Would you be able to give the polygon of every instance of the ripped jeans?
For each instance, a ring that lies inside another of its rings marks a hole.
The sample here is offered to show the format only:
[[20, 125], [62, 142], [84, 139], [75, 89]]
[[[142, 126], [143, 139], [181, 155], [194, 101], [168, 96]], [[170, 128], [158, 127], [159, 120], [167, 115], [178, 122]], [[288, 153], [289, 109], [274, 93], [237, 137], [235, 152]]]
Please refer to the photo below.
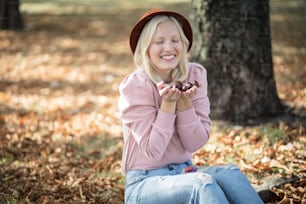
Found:
[[199, 168], [196, 172], [182, 173], [185, 167], [192, 165], [191, 161], [186, 163], [169, 165], [162, 168], [151, 170], [132, 170], [128, 172], [126, 178], [125, 203], [128, 204], [225, 204], [229, 203], [236, 204], [262, 204], [263, 202], [250, 184], [248, 180], [236, 166], [232, 165], [205, 167]]

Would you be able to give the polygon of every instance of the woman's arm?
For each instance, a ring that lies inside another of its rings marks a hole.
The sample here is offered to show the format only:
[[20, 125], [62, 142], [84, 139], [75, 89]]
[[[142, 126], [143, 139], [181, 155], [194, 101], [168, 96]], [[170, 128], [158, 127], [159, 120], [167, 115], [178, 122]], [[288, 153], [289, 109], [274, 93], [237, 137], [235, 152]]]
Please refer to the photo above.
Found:
[[[207, 78], [206, 71], [201, 65], [197, 64], [192, 64], [193, 67], [191, 67], [189, 81], [197, 80], [202, 85], [196, 89], [196, 95], [192, 97], [192, 99], [185, 97], [178, 101], [177, 111], [177, 119], [176, 123], [178, 131], [179, 136], [184, 147], [188, 152], [192, 152], [196, 151], [200, 148], [206, 143], [209, 138], [210, 125], [211, 123], [209, 116], [210, 108], [209, 100], [207, 96]], [[181, 106], [178, 105], [181, 104]]]
[[122, 121], [129, 130], [128, 131], [134, 138], [137, 144], [148, 159], [159, 160], [162, 158], [172, 136], [174, 131], [174, 126], [176, 115], [163, 110], [163, 109], [167, 110], [174, 105], [166, 101], [162, 102], [161, 109], [156, 108], [155, 100], [153, 92], [156, 88], [151, 81], [139, 74], [132, 74], [125, 79], [121, 84], [119, 89], [120, 93], [118, 106]]

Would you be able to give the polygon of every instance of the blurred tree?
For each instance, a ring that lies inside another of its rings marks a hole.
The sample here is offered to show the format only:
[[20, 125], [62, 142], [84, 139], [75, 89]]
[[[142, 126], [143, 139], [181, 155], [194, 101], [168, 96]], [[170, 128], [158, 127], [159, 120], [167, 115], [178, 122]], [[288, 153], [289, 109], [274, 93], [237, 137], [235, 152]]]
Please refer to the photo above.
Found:
[[192, 21], [194, 24], [195, 36], [193, 50], [191, 54], [193, 60], [200, 62], [206, 67], [208, 74], [208, 88], [211, 105], [211, 117], [215, 119], [223, 119], [238, 122], [248, 122], [248, 120], [255, 119], [265, 116], [270, 116], [281, 112], [283, 108], [277, 94], [273, 68], [270, 31], [269, 0], [192, 0]]
[[19, 8], [19, 0], [0, 0], [0, 29], [11, 29], [15, 30], [22, 29], [23, 27], [23, 22], [21, 14]]

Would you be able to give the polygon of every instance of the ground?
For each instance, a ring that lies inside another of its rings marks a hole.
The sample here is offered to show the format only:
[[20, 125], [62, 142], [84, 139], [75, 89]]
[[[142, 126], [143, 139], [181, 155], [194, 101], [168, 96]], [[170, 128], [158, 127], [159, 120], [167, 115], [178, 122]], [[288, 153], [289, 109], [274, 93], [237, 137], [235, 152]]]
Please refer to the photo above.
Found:
[[[122, 132], [116, 104], [118, 96], [118, 85], [125, 76], [134, 69], [132, 58], [128, 45], [129, 30], [140, 14], [151, 4], [162, 7], [179, 10], [187, 15], [190, 11], [190, 1], [144, 1], [140, 2], [117, 0], [119, 1], [64, 1], [56, 0], [51, 3], [26, 0], [22, 2], [21, 8], [26, 27], [23, 31], [0, 31], [0, 191], [0, 203], [123, 203], [124, 179], [120, 172], [120, 161], [122, 149]], [[306, 76], [305, 55], [306, 51], [305, 2], [297, 0], [289, 1], [271, 1], [271, 24], [274, 70], [278, 93], [282, 103], [290, 107], [288, 111], [297, 115], [285, 114], [281, 117], [266, 119], [259, 124], [251, 126], [240, 126], [222, 121], [213, 121], [210, 141], [194, 155], [193, 160], [197, 165], [212, 165], [232, 162], [239, 166], [253, 184], [260, 184], [263, 178], [269, 175], [274, 175], [285, 178], [299, 177], [295, 183], [281, 186], [273, 190], [278, 196], [278, 203], [302, 203], [306, 198], [305, 177], [306, 161], [306, 120], [299, 116], [306, 116]]]

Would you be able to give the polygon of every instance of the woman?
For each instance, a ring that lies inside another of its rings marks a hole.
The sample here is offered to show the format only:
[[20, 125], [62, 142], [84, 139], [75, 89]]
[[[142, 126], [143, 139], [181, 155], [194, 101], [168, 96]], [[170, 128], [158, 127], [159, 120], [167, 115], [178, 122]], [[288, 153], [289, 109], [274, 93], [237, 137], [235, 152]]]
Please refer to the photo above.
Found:
[[[153, 9], [148, 11], [141, 17], [133, 28], [130, 35], [130, 45], [137, 69], [123, 80], [119, 87], [120, 95], [118, 104], [123, 126], [124, 142], [122, 165], [122, 170], [126, 178], [125, 202], [129, 204], [136, 203], [150, 204], [163, 203], [171, 204], [204, 203], [218, 204], [235, 203], [242, 204], [249, 203], [263, 203], [246, 178], [237, 167], [232, 165], [216, 167], [206, 167], [199, 169], [192, 165], [192, 153], [200, 149], [208, 141], [211, 122], [209, 115], [209, 100], [207, 96], [207, 87], [206, 70], [200, 64], [188, 62], [187, 54], [192, 44], [192, 29], [187, 19], [179, 13], [160, 9]], [[182, 88], [182, 83], [191, 82], [189, 87]]]

